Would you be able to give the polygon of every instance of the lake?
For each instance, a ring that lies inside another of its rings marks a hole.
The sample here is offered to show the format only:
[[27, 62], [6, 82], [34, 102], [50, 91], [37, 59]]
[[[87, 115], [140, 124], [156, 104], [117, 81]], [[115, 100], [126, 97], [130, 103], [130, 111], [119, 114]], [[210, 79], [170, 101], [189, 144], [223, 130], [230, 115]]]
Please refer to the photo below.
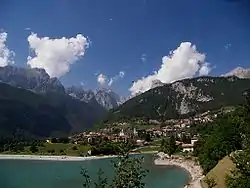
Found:
[[[82, 186], [83, 179], [80, 174], [81, 167], [88, 169], [90, 175], [94, 180], [96, 177], [96, 173], [100, 167], [110, 179], [114, 174], [111, 161], [114, 159], [107, 158], [105, 159], [92, 160], [80, 161], [44, 161], [22, 160], [0, 160], [0, 188], [81, 188]], [[144, 163], [144, 167], [150, 171], [145, 179], [146, 188], [180, 188], [188, 182], [189, 178], [189, 174], [183, 169], [177, 167], [171, 166], [155, 166], [153, 163], [153, 155], [147, 154], [142, 156], [146, 157], [145, 158]]]

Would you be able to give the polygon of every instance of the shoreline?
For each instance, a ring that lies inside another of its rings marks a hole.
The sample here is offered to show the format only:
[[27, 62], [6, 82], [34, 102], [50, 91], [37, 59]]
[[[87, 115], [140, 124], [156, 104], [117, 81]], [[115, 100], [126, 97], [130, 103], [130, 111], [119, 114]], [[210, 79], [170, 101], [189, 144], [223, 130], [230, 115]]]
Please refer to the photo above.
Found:
[[[153, 151], [150, 151], [146, 152], [137, 153], [139, 152], [132, 152], [129, 154], [133, 155], [140, 154], [155, 154], [157, 153], [158, 158], [155, 159], [154, 162], [155, 165], [164, 166], [176, 166], [182, 168], [188, 172], [190, 176], [190, 180], [184, 188], [202, 188], [200, 181], [204, 178], [201, 167], [198, 164], [191, 160], [180, 156], [172, 156], [171, 158], [164, 154]], [[117, 155], [113, 155], [93, 156], [82, 157], [78, 156], [68, 156], [62, 155], [64, 156], [44, 155], [30, 155], [10, 154], [0, 154], [0, 160], [23, 160], [44, 161], [58, 161], [71, 162], [93, 160], [102, 159], [113, 158], [117, 157]]]
[[[94, 156], [89, 156], [83, 157], [77, 156], [57, 155], [34, 155], [16, 154], [0, 154], [0, 160], [35, 160], [52, 161], [82, 161], [91, 160], [100, 159], [113, 158], [118, 156], [116, 155], [112, 155]], [[151, 152], [140, 152], [142, 153], [136, 152], [131, 152], [130, 154], [134, 155], [135, 154], [143, 154], [158, 153], [153, 151]]]
[[170, 166], [176, 166], [185, 169], [189, 174], [191, 178], [190, 182], [186, 184], [184, 188], [202, 188], [200, 181], [204, 178], [203, 172], [201, 168], [198, 164], [193, 161], [189, 159], [185, 159], [184, 157], [176, 156], [171, 157], [171, 158], [166, 155], [159, 153], [158, 152], [158, 157], [154, 162], [155, 165]]
[[61, 155], [63, 156], [49, 155], [24, 155], [16, 154], [18, 155], [12, 154], [14, 155], [6, 154], [0, 154], [0, 160], [35, 160], [52, 161], [84, 161], [88, 160], [101, 159], [117, 157], [115, 155], [105, 156], [89, 156], [85, 157], [75, 156], [69, 156]]

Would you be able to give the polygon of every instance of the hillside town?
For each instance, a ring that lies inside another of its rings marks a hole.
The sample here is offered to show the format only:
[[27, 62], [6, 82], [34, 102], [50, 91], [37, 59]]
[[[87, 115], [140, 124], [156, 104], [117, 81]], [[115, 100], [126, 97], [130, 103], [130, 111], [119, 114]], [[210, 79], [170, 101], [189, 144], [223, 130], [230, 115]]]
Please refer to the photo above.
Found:
[[[219, 113], [212, 113], [209, 111], [202, 114], [196, 116], [192, 118], [180, 119], [176, 119], [166, 120], [163, 124], [156, 120], [149, 120], [148, 122], [140, 120], [140, 121], [134, 123], [124, 122], [115, 123], [107, 125], [105, 128], [100, 129], [97, 131], [87, 131], [70, 137], [70, 140], [76, 144], [86, 143], [93, 144], [101, 140], [116, 142], [126, 142], [128, 141], [133, 142], [136, 147], [150, 147], [157, 146], [155, 143], [159, 142], [163, 138], [171, 136], [174, 136], [176, 144], [176, 146], [180, 147], [183, 152], [193, 152], [194, 148], [194, 143], [198, 140], [199, 136], [194, 134], [190, 131], [190, 127], [197, 124], [203, 124], [211, 122], [217, 117]], [[135, 126], [139, 123], [144, 124], [149, 126]]]

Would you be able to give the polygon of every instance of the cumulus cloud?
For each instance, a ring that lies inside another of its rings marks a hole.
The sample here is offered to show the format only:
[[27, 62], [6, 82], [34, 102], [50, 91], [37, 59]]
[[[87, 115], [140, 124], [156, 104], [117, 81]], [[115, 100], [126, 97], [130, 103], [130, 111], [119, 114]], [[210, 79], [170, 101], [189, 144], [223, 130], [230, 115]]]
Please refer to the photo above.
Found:
[[193, 45], [189, 42], [183, 42], [175, 51], [171, 51], [169, 55], [162, 58], [162, 64], [158, 71], [154, 72], [154, 74], [142, 78], [134, 82], [129, 90], [133, 96], [134, 95], [144, 92], [152, 88], [157, 81], [164, 83], [170, 83], [182, 79], [189, 78], [193, 77], [197, 75], [203, 76], [204, 75], [208, 75], [211, 70], [210, 64], [205, 61], [206, 55], [198, 52], [195, 45]]
[[52, 77], [60, 77], [69, 72], [70, 66], [76, 62], [80, 57], [84, 56], [86, 48], [88, 48], [89, 44], [87, 38], [80, 34], [76, 35], [76, 37], [68, 38], [63, 37], [56, 39], [52, 39], [48, 37], [39, 37], [34, 33], [33, 33], [27, 37], [30, 49], [33, 53], [34, 51], [34, 56], [28, 56], [27, 60], [27, 64], [31, 66], [31, 68], [44, 68], [48, 74]]
[[124, 71], [120, 71], [118, 74], [113, 77], [109, 78], [107, 77], [109, 76], [107, 76], [102, 73], [97, 76], [97, 82], [102, 86], [108, 86], [106, 85], [110, 86], [120, 78], [123, 78], [125, 76], [125, 72]]
[[9, 50], [7, 46], [6, 45], [7, 38], [7, 34], [6, 32], [2, 32], [1, 34], [0, 32], [0, 67], [3, 67], [10, 64], [14, 64], [14, 62], [13, 58], [15, 55], [15, 53], [13, 51]]

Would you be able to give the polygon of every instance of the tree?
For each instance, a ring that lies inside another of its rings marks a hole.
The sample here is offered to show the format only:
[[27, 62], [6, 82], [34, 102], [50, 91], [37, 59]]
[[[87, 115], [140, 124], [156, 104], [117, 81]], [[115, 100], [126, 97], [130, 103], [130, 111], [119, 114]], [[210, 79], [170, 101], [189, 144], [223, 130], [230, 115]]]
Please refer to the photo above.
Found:
[[145, 141], [147, 142], [151, 142], [152, 141], [151, 137], [149, 133], [148, 132], [145, 136]]
[[[95, 188], [111, 188], [109, 187], [116, 188], [143, 188], [145, 187], [145, 183], [143, 183], [143, 179], [144, 179], [148, 171], [146, 170], [142, 167], [143, 161], [143, 157], [131, 157], [129, 154], [129, 148], [126, 143], [122, 148], [121, 153], [112, 163], [115, 171], [115, 176], [109, 185], [107, 180], [108, 179], [103, 177], [103, 172], [99, 169], [98, 176], [98, 180], [94, 185]], [[88, 188], [90, 188], [92, 184], [91, 185], [92, 182], [90, 177], [85, 169], [81, 169], [81, 173], [84, 178], [84, 180], [83, 187]]]
[[243, 107], [239, 112], [239, 116], [243, 117], [243, 121], [241, 121], [241, 125], [240, 130], [241, 128], [242, 133], [241, 135], [243, 139], [242, 143], [243, 147], [243, 151], [237, 151], [232, 154], [231, 157], [236, 167], [236, 169], [232, 171], [232, 173], [227, 176], [226, 183], [228, 187], [229, 188], [237, 188], [239, 187], [250, 188], [250, 125], [249, 127], [250, 119], [250, 96], [248, 92], [246, 98], [246, 103]]
[[168, 154], [170, 156], [175, 152], [177, 148], [176, 145], [175, 139], [173, 135], [172, 134], [169, 138], [165, 139], [162, 140], [161, 147], [161, 151], [163, 151], [163, 152]]
[[214, 129], [211, 133], [207, 135], [203, 135], [203, 139], [202, 142], [198, 142], [197, 145], [198, 144], [195, 148], [195, 154], [199, 156], [198, 157], [201, 167], [202, 167], [205, 174], [209, 172], [218, 162], [220, 160], [227, 155], [236, 150], [238, 150], [242, 148], [242, 141], [240, 125], [240, 121], [236, 115], [237, 114], [231, 114], [229, 115], [225, 115], [219, 118], [213, 123]]
[[39, 151], [37, 147], [38, 146], [33, 145], [31, 146], [29, 147], [31, 148], [29, 148], [32, 153], [38, 152]]
[[77, 150], [78, 149], [77, 146], [73, 146], [72, 149], [73, 150]]
[[49, 153], [53, 153], [51, 154], [55, 153], [55, 149], [51, 149], [47, 150], [48, 152]]
[[120, 156], [118, 160], [119, 161], [114, 162], [115, 174], [116, 174], [111, 186], [109, 187], [120, 188], [141, 188], [145, 187], [145, 183], [142, 182], [142, 181], [146, 175], [147, 171], [148, 170], [143, 169], [142, 165], [143, 161], [143, 158], [141, 157], [137, 158], [133, 158], [126, 154], [127, 155]]
[[105, 188], [108, 184], [108, 179], [105, 177], [103, 177], [104, 172], [100, 169], [99, 170], [97, 174], [98, 175], [98, 179], [96, 183], [94, 183], [95, 187], [96, 188]]
[[217, 184], [215, 180], [213, 179], [215, 178], [210, 177], [212, 178], [208, 178], [208, 177], [204, 180], [205, 182], [208, 186], [208, 188], [212, 188], [216, 186]]
[[191, 140], [189, 136], [186, 136], [186, 134], [182, 134], [181, 137], [181, 141], [184, 143], [190, 144], [191, 142]]
[[58, 142], [57, 138], [52, 138], [51, 141], [51, 143], [57, 143]]
[[89, 175], [88, 176], [88, 171], [86, 169], [82, 168], [80, 173], [83, 177], [84, 178], [83, 187], [86, 188], [90, 188], [91, 183], [91, 179]]
[[226, 181], [228, 188], [237, 188], [239, 187], [250, 188], [250, 151], [248, 148], [247, 150], [235, 152], [232, 157], [232, 159], [236, 167], [236, 169], [232, 171], [232, 173], [228, 175]]
[[69, 143], [69, 138], [65, 137], [61, 138], [59, 138], [58, 141], [58, 143], [66, 143], [64, 144]]

